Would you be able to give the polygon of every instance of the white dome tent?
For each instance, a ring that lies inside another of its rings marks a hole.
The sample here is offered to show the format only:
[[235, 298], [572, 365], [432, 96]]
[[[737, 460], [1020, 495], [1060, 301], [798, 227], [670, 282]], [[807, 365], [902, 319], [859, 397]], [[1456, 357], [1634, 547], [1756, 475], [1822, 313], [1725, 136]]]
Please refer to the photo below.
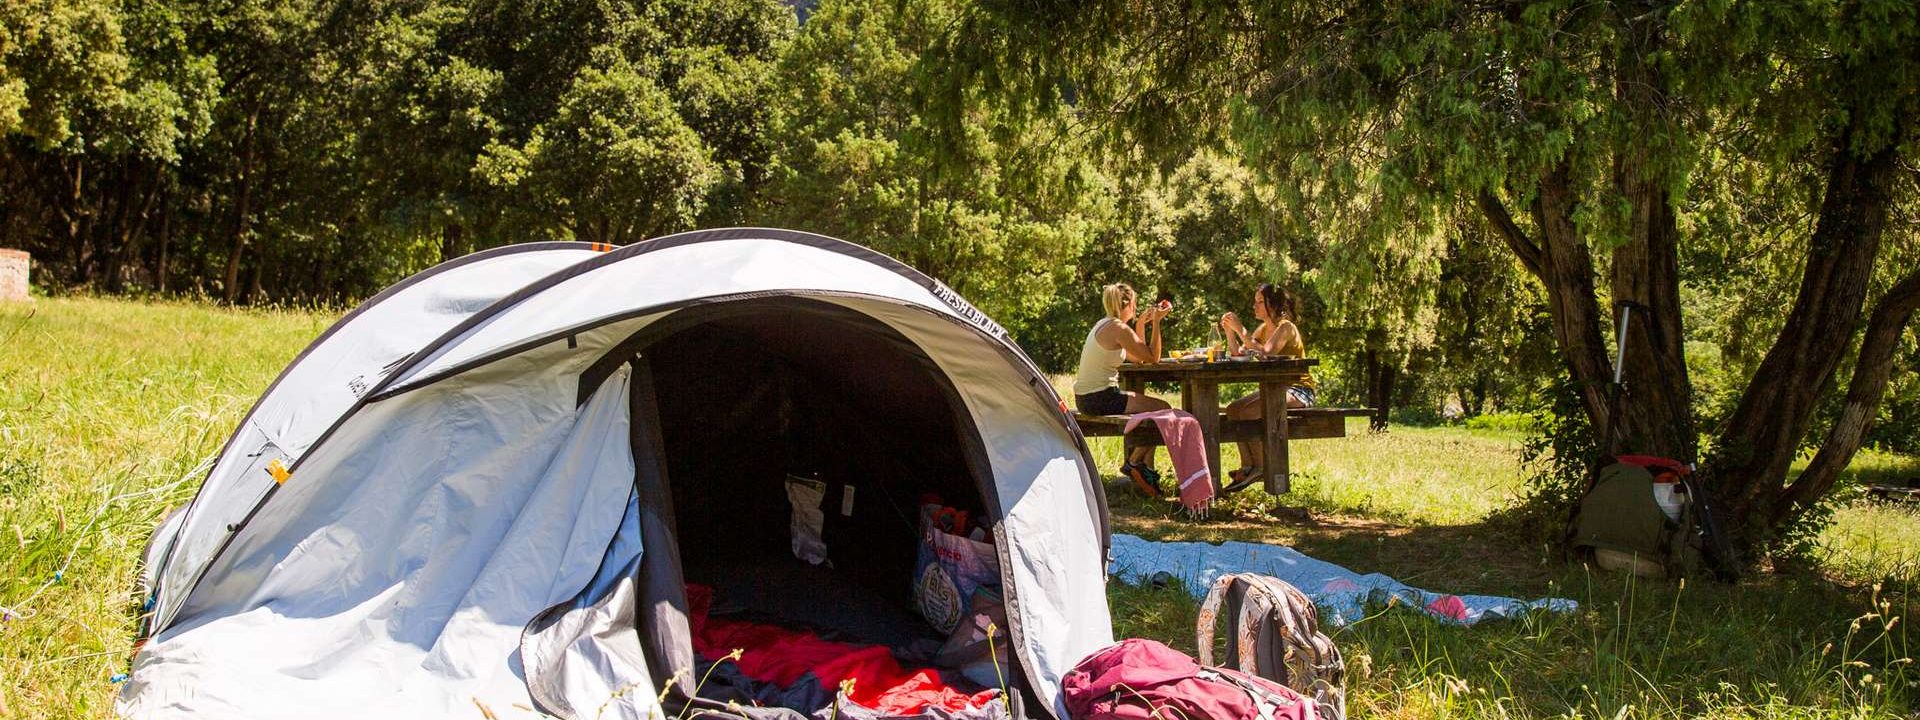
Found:
[[[619, 248], [583, 243], [530, 243], [481, 252], [424, 271], [366, 302], [317, 339], [273, 383], [227, 444], [193, 503], [163, 522], [147, 552], [150, 616], [118, 709], [129, 717], [475, 717], [480, 705], [501, 716], [670, 717], [692, 691], [684, 582], [730, 583], [773, 604], [759, 609], [814, 622], [805, 601], [872, 619], [887, 615], [862, 604], [909, 594], [916, 530], [910, 514], [926, 492], [985, 517], [999, 555], [1012, 655], [1007, 682], [1030, 714], [1065, 716], [1059, 680], [1081, 657], [1113, 641], [1102, 567], [1108, 538], [1104, 497], [1083, 441], [1048, 383], [998, 326], [942, 284], [872, 250], [818, 235], [775, 229], [739, 228], [684, 233]], [[777, 568], [792, 565], [784, 476], [802, 467], [834, 480], [826, 538], [836, 584], [822, 586]]]

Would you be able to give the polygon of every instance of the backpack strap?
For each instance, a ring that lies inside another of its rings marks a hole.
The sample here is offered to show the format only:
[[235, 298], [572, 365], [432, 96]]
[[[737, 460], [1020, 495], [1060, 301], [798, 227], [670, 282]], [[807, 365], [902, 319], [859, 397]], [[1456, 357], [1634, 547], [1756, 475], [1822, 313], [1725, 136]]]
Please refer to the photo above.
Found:
[[[1259, 647], [1262, 625], [1275, 609], [1272, 597], [1258, 582], [1264, 576], [1248, 574], [1225, 574], [1216, 579], [1201, 607], [1196, 626], [1196, 647], [1200, 664], [1227, 666], [1254, 675], [1264, 676], [1259, 667]], [[1214, 633], [1223, 605], [1228, 617], [1229, 656], [1218, 664], [1213, 657]]]
[[[1222, 604], [1227, 598], [1230, 587], [1238, 576], [1229, 572], [1220, 576], [1214, 581], [1199, 610], [1196, 631], [1196, 647], [1199, 664], [1207, 666], [1214, 665], [1213, 646], [1215, 627]], [[1230, 633], [1237, 633], [1237, 624], [1229, 629]]]

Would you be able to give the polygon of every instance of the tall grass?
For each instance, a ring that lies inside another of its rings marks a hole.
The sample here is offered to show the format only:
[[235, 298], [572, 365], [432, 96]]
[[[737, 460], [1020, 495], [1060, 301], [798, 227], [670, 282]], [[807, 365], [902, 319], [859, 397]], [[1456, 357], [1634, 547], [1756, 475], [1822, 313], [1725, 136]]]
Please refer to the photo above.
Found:
[[[1458, 628], [1403, 607], [1381, 608], [1332, 635], [1348, 655], [1351, 709], [1361, 716], [1494, 718], [1577, 717], [1912, 717], [1917, 709], [1907, 620], [1920, 552], [1920, 516], [1914, 510], [1858, 500], [1845, 502], [1822, 539], [1818, 572], [1756, 576], [1736, 586], [1639, 580], [1568, 563], [1550, 548], [1530, 546], [1486, 519], [1521, 487], [1518, 430], [1395, 427], [1387, 434], [1369, 434], [1357, 419], [1344, 438], [1297, 442], [1293, 445], [1294, 492], [1277, 499], [1255, 489], [1230, 498], [1211, 522], [1184, 521], [1165, 502], [1142, 499], [1115, 476], [1121, 443], [1109, 437], [1089, 440], [1097, 461], [1106, 473], [1116, 530], [1156, 539], [1283, 543], [1360, 572], [1380, 572], [1431, 590], [1526, 597], [1557, 596], [1580, 600], [1582, 610], [1568, 614], [1536, 613], [1518, 621]], [[1119, 635], [1153, 637], [1192, 652], [1196, 604], [1178, 584], [1164, 589], [1116, 584], [1110, 593]], [[1842, 483], [1920, 475], [1916, 458], [1867, 451]], [[1236, 466], [1235, 452], [1228, 447], [1222, 464]]]
[[[1469, 628], [1447, 624], [1404, 606], [1378, 607], [1348, 627], [1326, 630], [1342, 649], [1349, 670], [1349, 706], [1361, 717], [1547, 718], [1552, 717], [1800, 717], [1817, 718], [1912, 717], [1912, 637], [1905, 626], [1910, 606], [1868, 589], [1860, 598], [1845, 589], [1783, 578], [1760, 578], [1740, 587], [1648, 581], [1576, 567], [1540, 587], [1581, 601], [1575, 613], [1536, 612], [1514, 621], [1491, 621]], [[1195, 604], [1178, 582], [1167, 588], [1115, 585], [1110, 592], [1118, 635], [1153, 637], [1193, 653]]]
[[137, 556], [165, 510], [192, 497], [206, 463], [273, 375], [331, 321], [330, 315], [298, 312], [242, 312], [184, 304], [146, 304], [96, 299], [42, 299], [29, 304], [0, 304], [0, 605], [11, 618], [0, 621], [0, 717], [107, 717], [115, 687], [109, 680], [126, 669], [138, 607], [135, 580]]

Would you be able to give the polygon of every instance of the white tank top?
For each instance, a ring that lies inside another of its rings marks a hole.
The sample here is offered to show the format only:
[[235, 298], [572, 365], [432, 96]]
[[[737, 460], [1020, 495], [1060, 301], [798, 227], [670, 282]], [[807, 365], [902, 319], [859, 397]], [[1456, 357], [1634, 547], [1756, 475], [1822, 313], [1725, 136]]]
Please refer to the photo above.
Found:
[[1091, 394], [1118, 385], [1117, 369], [1124, 359], [1124, 349], [1116, 347], [1110, 350], [1100, 345], [1097, 338], [1098, 333], [1110, 322], [1115, 322], [1110, 316], [1096, 323], [1089, 332], [1082, 347], [1078, 369], [1073, 386], [1073, 392], [1077, 395]]

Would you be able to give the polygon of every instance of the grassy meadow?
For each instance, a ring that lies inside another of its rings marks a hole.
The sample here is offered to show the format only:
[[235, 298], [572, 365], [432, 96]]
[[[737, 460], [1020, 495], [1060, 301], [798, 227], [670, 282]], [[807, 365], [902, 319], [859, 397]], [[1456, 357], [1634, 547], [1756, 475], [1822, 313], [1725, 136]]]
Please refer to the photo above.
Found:
[[224, 310], [189, 304], [155, 304], [89, 299], [42, 299], [26, 305], [0, 305], [0, 604], [11, 616], [0, 624], [0, 717], [111, 717], [112, 676], [127, 670], [139, 598], [135, 585], [137, 557], [164, 511], [193, 497], [205, 467], [257, 396], [288, 361], [332, 321], [334, 314]]
[[[1402, 427], [1374, 436], [1356, 425], [1348, 438], [1298, 443], [1294, 450], [1295, 491], [1281, 501], [1254, 490], [1235, 496], [1211, 522], [1181, 521], [1161, 502], [1143, 500], [1109, 476], [1116, 530], [1155, 538], [1281, 542], [1362, 572], [1383, 572], [1415, 586], [1452, 592], [1571, 597], [1582, 610], [1459, 629], [1400, 608], [1383, 608], [1333, 635], [1348, 656], [1350, 709], [1358, 717], [1913, 717], [1917, 710], [1908, 626], [1910, 592], [1920, 559], [1920, 518], [1911, 510], [1848, 500], [1824, 537], [1818, 566], [1758, 577], [1732, 588], [1694, 579], [1680, 584], [1639, 582], [1567, 564], [1489, 518], [1520, 489], [1519, 433]], [[73, 298], [0, 306], [0, 609], [0, 718], [110, 718], [115, 678], [126, 670], [138, 605], [135, 561], [164, 510], [190, 498], [209, 459], [273, 375], [336, 317], [326, 312], [225, 310], [198, 305]], [[1113, 586], [1110, 591], [1120, 635], [1154, 637], [1191, 651], [1195, 606], [1183, 589]], [[1869, 452], [1855, 463], [1858, 476], [1920, 476], [1920, 459]], [[1118, 440], [1097, 438], [1092, 445], [1102, 469], [1111, 475], [1120, 463]]]

